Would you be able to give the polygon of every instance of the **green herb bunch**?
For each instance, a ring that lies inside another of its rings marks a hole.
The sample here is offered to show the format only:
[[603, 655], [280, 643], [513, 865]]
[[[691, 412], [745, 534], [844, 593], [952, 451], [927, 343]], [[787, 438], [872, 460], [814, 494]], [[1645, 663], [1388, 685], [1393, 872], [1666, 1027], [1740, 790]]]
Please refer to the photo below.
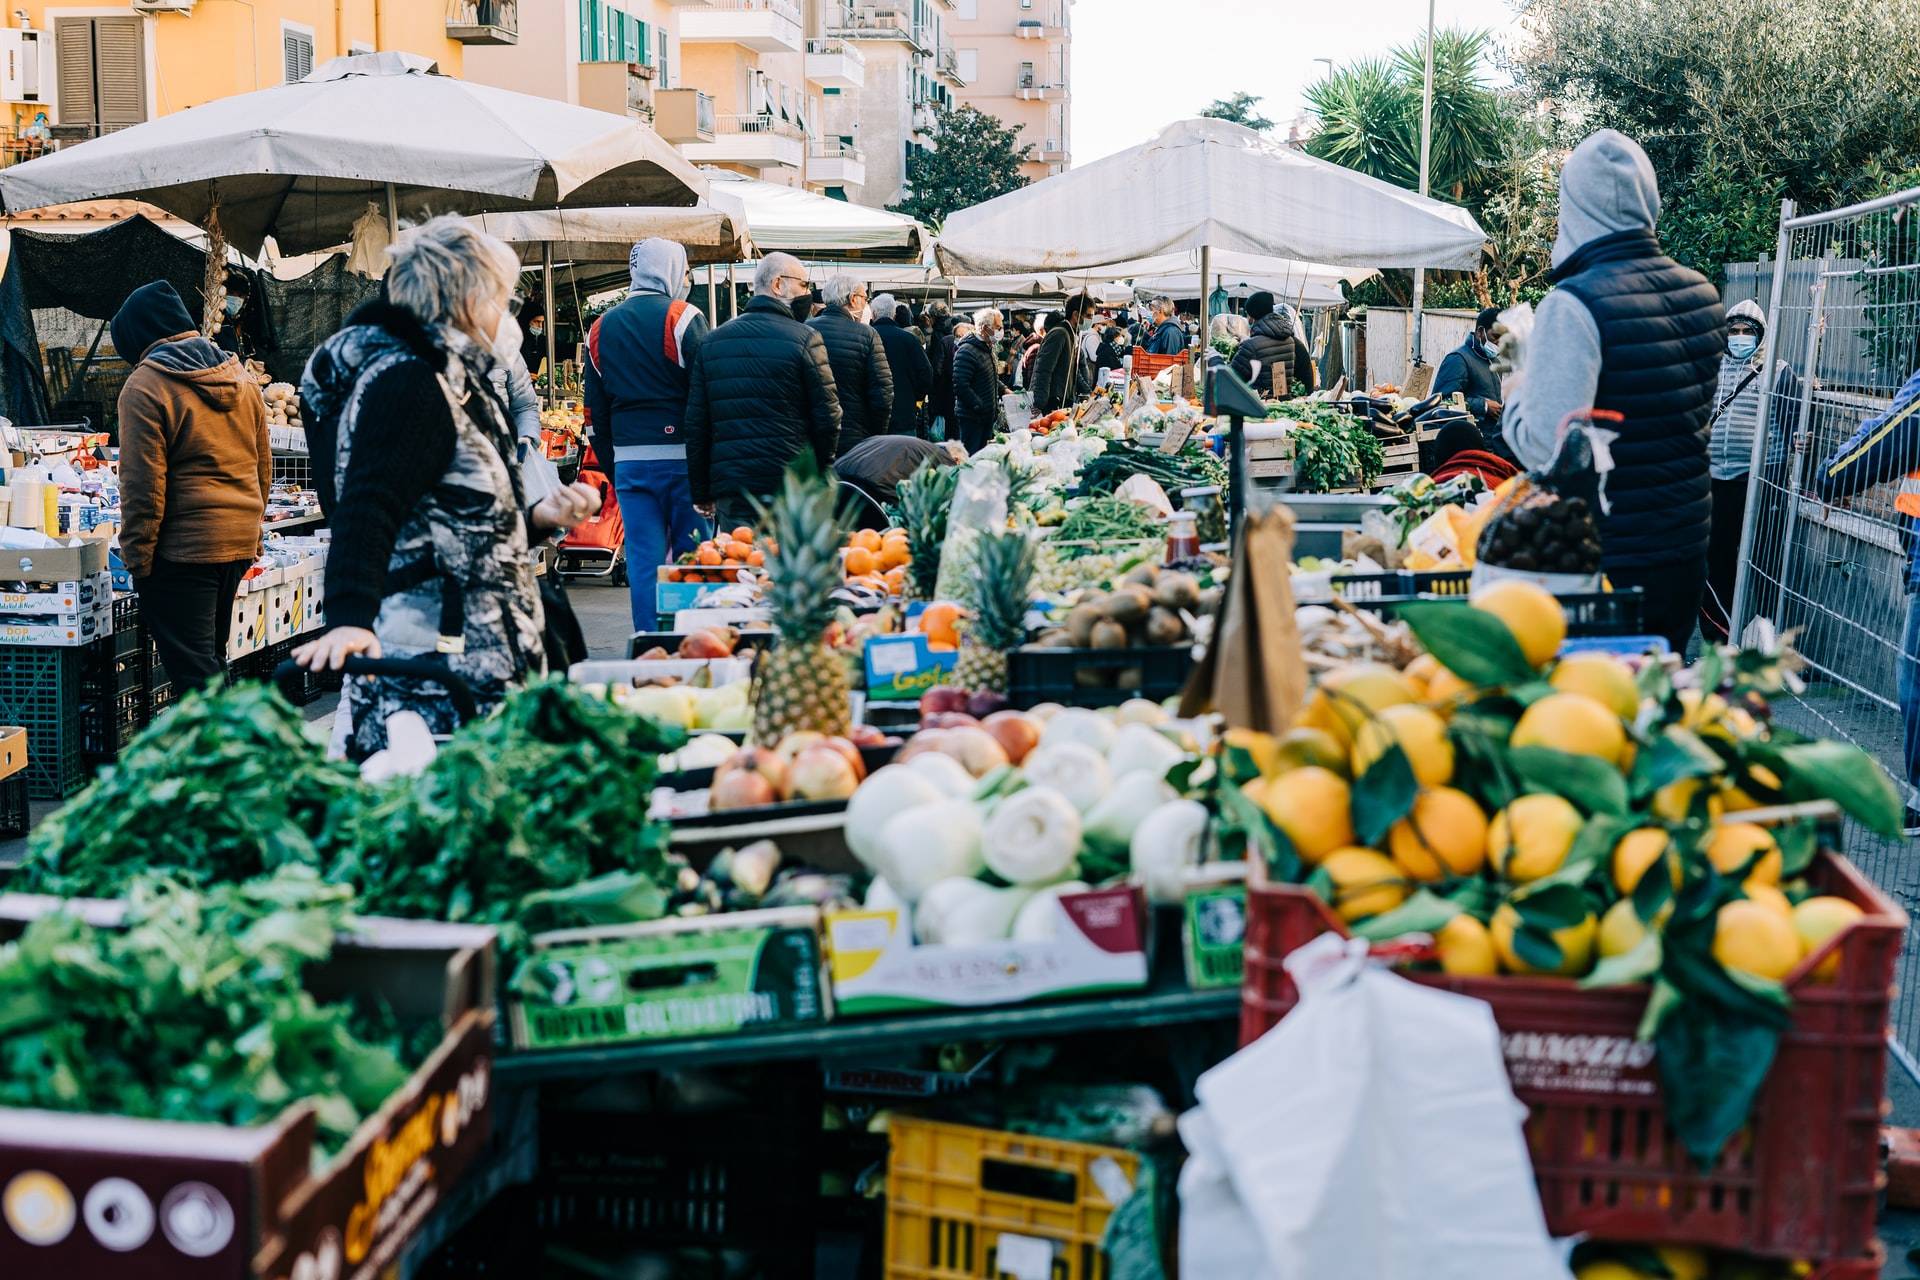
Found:
[[[1141, 540], [1158, 536], [1163, 532], [1159, 518], [1145, 507], [1125, 499], [1110, 497], [1096, 497], [1083, 500], [1071, 510], [1055, 537], [1060, 543], [1091, 543], [1118, 540]], [[1068, 558], [1093, 554], [1102, 549], [1096, 546], [1063, 547], [1061, 554]]]

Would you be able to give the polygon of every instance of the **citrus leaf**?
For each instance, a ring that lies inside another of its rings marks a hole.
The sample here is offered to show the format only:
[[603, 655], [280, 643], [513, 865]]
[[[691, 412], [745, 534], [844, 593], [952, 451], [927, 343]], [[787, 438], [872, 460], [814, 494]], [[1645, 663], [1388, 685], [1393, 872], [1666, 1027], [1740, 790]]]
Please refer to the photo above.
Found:
[[1222, 770], [1225, 777], [1237, 785], [1242, 785], [1260, 776], [1260, 772], [1252, 752], [1244, 747], [1236, 745], [1228, 745], [1222, 753]]
[[1468, 913], [1485, 920], [1499, 904], [1504, 894], [1502, 887], [1489, 880], [1475, 876], [1460, 879], [1444, 889], [1441, 895]]
[[1895, 839], [1903, 831], [1904, 807], [1887, 774], [1867, 753], [1851, 743], [1828, 740], [1781, 746], [1756, 746], [1752, 754], [1782, 779], [1784, 793], [1792, 800], [1830, 799], [1876, 834]]
[[1338, 895], [1336, 887], [1329, 872], [1323, 867], [1316, 867], [1306, 878], [1304, 886], [1314, 893], [1326, 903], [1333, 906], [1337, 901]]
[[1712, 1165], [1729, 1139], [1746, 1124], [1756, 1095], [1775, 1058], [1781, 1030], [1702, 1001], [1690, 1000], [1684, 1012], [1664, 1019], [1655, 1037], [1656, 1057], [1666, 1105], [1666, 1119], [1694, 1159], [1703, 1167]]
[[1353, 784], [1351, 799], [1352, 818], [1355, 832], [1362, 845], [1373, 845], [1382, 839], [1393, 825], [1408, 814], [1418, 793], [1418, 784], [1406, 755], [1397, 742], [1391, 742]]
[[1525, 923], [1551, 932], [1579, 924], [1591, 914], [1591, 906], [1585, 894], [1572, 885], [1553, 885], [1542, 889], [1525, 891], [1511, 900]]
[[1792, 879], [1804, 874], [1818, 852], [1818, 832], [1815, 823], [1803, 821], [1773, 829], [1783, 860], [1781, 879]]
[[1684, 1008], [1686, 996], [1665, 977], [1656, 977], [1653, 981], [1648, 1003], [1635, 1033], [1636, 1040], [1643, 1042], [1652, 1041], [1668, 1017]]
[[1558, 968], [1564, 959], [1564, 954], [1558, 942], [1550, 933], [1524, 921], [1514, 932], [1513, 945], [1515, 955], [1527, 965], [1545, 972], [1550, 972]]
[[1639, 671], [1636, 681], [1642, 702], [1650, 700], [1663, 707], [1674, 693], [1671, 675], [1662, 663], [1650, 660]]
[[1357, 936], [1377, 941], [1395, 938], [1411, 933], [1433, 933], [1462, 912], [1461, 906], [1425, 888], [1419, 888], [1398, 907], [1354, 925], [1352, 931]]
[[1601, 959], [1592, 972], [1579, 982], [1582, 988], [1628, 985], [1645, 981], [1659, 971], [1663, 960], [1662, 943], [1660, 934], [1649, 931], [1636, 946], [1626, 953]]
[[1628, 806], [1626, 782], [1617, 768], [1600, 759], [1541, 747], [1521, 747], [1509, 749], [1508, 759], [1519, 776], [1535, 788], [1564, 796], [1589, 814], [1625, 815]]
[[1723, 766], [1722, 760], [1698, 736], [1683, 728], [1669, 727], [1638, 752], [1633, 771], [1632, 790], [1636, 798], [1648, 796], [1661, 788], [1686, 778], [1706, 775], [1719, 771]]
[[1406, 622], [1422, 645], [1445, 667], [1470, 685], [1481, 687], [1525, 683], [1536, 676], [1513, 633], [1500, 618], [1462, 602], [1424, 601], [1399, 606], [1395, 616]]
[[1634, 888], [1631, 897], [1635, 914], [1642, 924], [1650, 924], [1673, 900], [1675, 895], [1670, 865], [1675, 852], [1670, 848], [1645, 871]]
[[1220, 790], [1221, 816], [1225, 825], [1215, 833], [1224, 850], [1230, 850], [1237, 845], [1244, 846], [1244, 859], [1263, 863], [1270, 879], [1278, 884], [1299, 882], [1303, 865], [1291, 841], [1283, 830], [1228, 777], [1222, 779]]

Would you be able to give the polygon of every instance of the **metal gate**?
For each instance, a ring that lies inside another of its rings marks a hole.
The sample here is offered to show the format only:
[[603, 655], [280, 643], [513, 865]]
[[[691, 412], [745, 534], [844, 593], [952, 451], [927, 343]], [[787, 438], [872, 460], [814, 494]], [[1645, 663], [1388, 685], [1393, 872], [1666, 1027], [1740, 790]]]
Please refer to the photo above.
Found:
[[[1762, 418], [1749, 473], [1739, 579], [1731, 609], [1735, 633], [1752, 639], [1769, 624], [1807, 659], [1805, 692], [1775, 704], [1779, 721], [1803, 732], [1853, 741], [1874, 756], [1914, 804], [1912, 785], [1920, 755], [1920, 636], [1909, 634], [1908, 558], [1915, 523], [1894, 507], [1902, 474], [1920, 467], [1920, 412], [1888, 421], [1881, 445], [1899, 449], [1870, 485], [1841, 494], [1868, 459], [1857, 446], [1842, 450], [1866, 422], [1887, 417], [1898, 390], [1920, 365], [1920, 188], [1843, 209], [1801, 216], [1786, 201], [1767, 296]], [[1920, 909], [1920, 870], [1908, 841], [1883, 841], [1849, 824], [1847, 855], [1910, 910]], [[1910, 940], [1902, 958], [1894, 1030], [1896, 1056], [1920, 1080], [1920, 954]], [[1902, 714], [1902, 691], [1915, 706], [1912, 729]]]

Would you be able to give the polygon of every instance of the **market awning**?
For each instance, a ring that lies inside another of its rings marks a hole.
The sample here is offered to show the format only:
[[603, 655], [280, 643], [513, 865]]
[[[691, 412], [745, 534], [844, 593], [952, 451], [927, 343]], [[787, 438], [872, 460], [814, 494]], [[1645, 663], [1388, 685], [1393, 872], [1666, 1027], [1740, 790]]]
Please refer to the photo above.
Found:
[[607, 208], [496, 212], [476, 215], [469, 220], [493, 236], [517, 248], [524, 263], [541, 262], [543, 245], [551, 245], [555, 262], [586, 264], [625, 264], [632, 245], [647, 238], [665, 238], [685, 246], [691, 265], [734, 262], [750, 256], [754, 248], [743, 221], [730, 212], [704, 206], [689, 208]]
[[370, 203], [385, 207], [389, 184], [402, 219], [441, 213], [583, 206], [689, 206], [706, 194], [706, 179], [657, 134], [634, 119], [443, 76], [431, 61], [413, 55], [385, 53], [333, 59], [303, 81], [207, 102], [0, 171], [0, 198], [8, 212], [103, 197], [137, 197], [203, 227], [216, 208], [225, 239], [252, 255], [269, 235], [290, 255], [345, 243]]
[[803, 257], [853, 256], [919, 263], [924, 253], [924, 229], [912, 218], [721, 170], [707, 168], [702, 175], [709, 181], [708, 205], [741, 219], [758, 252], [784, 251]]
[[1485, 235], [1468, 211], [1311, 157], [1236, 123], [1202, 118], [1174, 123], [1149, 142], [951, 215], [935, 248], [941, 269], [951, 276], [1053, 271], [1067, 273], [1210, 249], [1338, 266], [1367, 268], [1424, 266], [1467, 270], [1478, 266]]

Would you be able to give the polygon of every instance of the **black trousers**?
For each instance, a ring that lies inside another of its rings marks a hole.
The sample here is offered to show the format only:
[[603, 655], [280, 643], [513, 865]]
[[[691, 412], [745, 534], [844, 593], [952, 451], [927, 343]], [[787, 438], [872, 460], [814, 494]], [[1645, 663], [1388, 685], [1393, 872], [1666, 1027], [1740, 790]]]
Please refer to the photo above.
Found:
[[1732, 607], [1739, 566], [1739, 553], [1749, 478], [1744, 476], [1711, 480], [1712, 512], [1708, 564], [1708, 589], [1700, 603], [1702, 637], [1713, 643], [1723, 643], [1727, 639], [1729, 624], [1728, 614]]
[[157, 558], [149, 576], [135, 580], [143, 620], [153, 638], [160, 657], [177, 692], [184, 695], [224, 676], [234, 597], [253, 560], [208, 564], [189, 564]]
[[1642, 591], [1642, 629], [1645, 634], [1664, 636], [1675, 654], [1685, 655], [1696, 624], [1707, 577], [1707, 560], [1703, 557], [1630, 569], [1606, 569], [1607, 577], [1616, 589], [1639, 587]]

